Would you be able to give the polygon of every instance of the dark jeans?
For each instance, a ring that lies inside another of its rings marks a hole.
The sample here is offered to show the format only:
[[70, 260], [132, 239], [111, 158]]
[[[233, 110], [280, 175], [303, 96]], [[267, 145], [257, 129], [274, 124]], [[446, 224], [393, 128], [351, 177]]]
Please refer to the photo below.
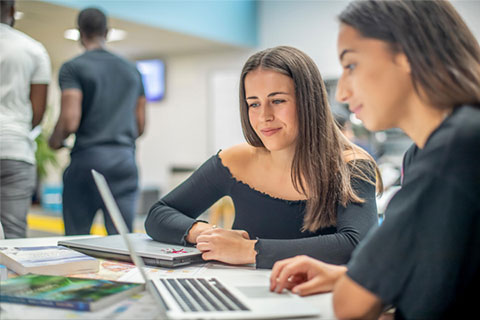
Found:
[[0, 163], [0, 226], [3, 226], [5, 238], [22, 238], [26, 237], [27, 224], [26, 219], [27, 213], [30, 207], [33, 193], [35, 188], [36, 178], [36, 167], [32, 164], [22, 161], [2, 159]]
[[63, 176], [63, 213], [66, 235], [89, 234], [95, 214], [99, 208], [103, 210], [105, 224], [108, 234], [118, 234], [108, 213], [106, 215], [106, 210], [91, 174], [92, 168], [104, 175], [129, 229], [131, 231], [136, 208], [138, 180], [138, 173], [135, 161], [135, 150], [131, 148], [122, 146], [97, 146], [72, 153], [71, 162]]

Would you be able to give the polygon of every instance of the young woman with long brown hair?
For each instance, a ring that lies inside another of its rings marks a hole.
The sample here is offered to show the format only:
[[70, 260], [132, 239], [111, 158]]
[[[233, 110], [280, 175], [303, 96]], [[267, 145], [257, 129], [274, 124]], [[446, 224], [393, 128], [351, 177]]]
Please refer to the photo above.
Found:
[[382, 130], [393, 127], [400, 127], [415, 143], [405, 154], [402, 188], [391, 201], [385, 212], [385, 221], [358, 246], [347, 266], [337, 266], [303, 256], [277, 262], [271, 274], [271, 290], [280, 291], [286, 288], [303, 295], [334, 290], [333, 300], [335, 313], [339, 319], [377, 319], [383, 307], [394, 305], [397, 319], [460, 319], [472, 317], [472, 306], [476, 306], [480, 281], [480, 168], [479, 164], [480, 140], [480, 45], [452, 5], [446, 1], [354, 1], [340, 15], [341, 24], [338, 39], [338, 55], [344, 70], [337, 87], [337, 99], [348, 104], [369, 130]]
[[[328, 102], [325, 87], [316, 65], [306, 54], [294, 48], [282, 46], [259, 52], [250, 57], [243, 67], [240, 79], [240, 110], [242, 126], [247, 142], [222, 151], [208, 160], [187, 180], [152, 207], [145, 223], [146, 231], [154, 240], [196, 245], [206, 260], [215, 260], [235, 264], [256, 263], [257, 267], [270, 268], [276, 260], [300, 254], [306, 254], [336, 264], [346, 263], [356, 245], [377, 222], [375, 198], [375, 163], [367, 153], [347, 140], [335, 124]], [[217, 200], [226, 195], [232, 197], [236, 212], [232, 230], [220, 229], [196, 218]]]

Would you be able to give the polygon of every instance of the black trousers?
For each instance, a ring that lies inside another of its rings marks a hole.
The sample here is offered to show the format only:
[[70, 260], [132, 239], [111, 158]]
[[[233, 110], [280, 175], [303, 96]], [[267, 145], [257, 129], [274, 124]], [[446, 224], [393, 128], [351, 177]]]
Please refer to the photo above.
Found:
[[135, 214], [138, 191], [138, 173], [135, 158], [135, 150], [129, 147], [105, 145], [107, 146], [97, 146], [72, 153], [71, 162], [63, 174], [63, 215], [66, 235], [72, 235], [89, 234], [96, 213], [100, 208], [103, 212], [106, 230], [110, 234], [118, 234], [110, 217], [106, 212], [104, 204], [97, 189], [90, 171], [94, 169], [104, 175], [129, 229], [131, 231]]

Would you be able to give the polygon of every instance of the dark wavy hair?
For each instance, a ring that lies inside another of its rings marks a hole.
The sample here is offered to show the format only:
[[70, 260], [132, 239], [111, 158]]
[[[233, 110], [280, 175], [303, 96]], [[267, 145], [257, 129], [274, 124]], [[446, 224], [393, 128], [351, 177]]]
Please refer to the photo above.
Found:
[[[356, 193], [351, 184], [351, 177], [358, 177], [375, 185], [375, 162], [366, 152], [353, 146], [341, 132], [335, 123], [328, 101], [326, 89], [318, 68], [310, 57], [298, 49], [286, 46], [280, 46], [258, 52], [250, 57], [245, 64], [241, 73], [239, 91], [241, 122], [244, 136], [250, 145], [261, 148], [265, 147], [250, 124], [244, 82], [246, 75], [250, 72], [258, 69], [271, 70], [288, 76], [293, 80], [295, 87], [296, 102], [298, 125], [298, 135], [296, 148], [291, 170], [291, 179], [296, 190], [307, 197], [307, 206], [302, 230], [314, 232], [321, 228], [336, 225], [336, 211], [339, 203], [345, 206], [350, 202], [356, 202], [360, 203], [364, 201]], [[361, 153], [371, 161], [358, 161], [354, 160], [347, 163], [343, 154], [346, 150]]]
[[364, 37], [377, 39], [387, 42], [394, 53], [403, 52], [408, 58], [411, 68], [411, 76], [415, 90], [423, 100], [440, 109], [446, 109], [464, 104], [480, 105], [480, 47], [477, 41], [465, 23], [452, 5], [447, 1], [415, 1], [409, 0], [381, 1], [363, 0], [351, 2], [339, 15], [339, 21], [354, 28]]

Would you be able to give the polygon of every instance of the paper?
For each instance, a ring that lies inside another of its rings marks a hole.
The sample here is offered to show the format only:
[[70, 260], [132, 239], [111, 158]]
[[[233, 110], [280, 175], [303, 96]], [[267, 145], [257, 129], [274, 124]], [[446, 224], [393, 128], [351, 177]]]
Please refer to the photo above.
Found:
[[[178, 267], [173, 269], [163, 268], [150, 268], [146, 267], [144, 270], [147, 275], [150, 279], [156, 279], [164, 277], [192, 277], [200, 273], [204, 270], [205, 266], [204, 264], [196, 264], [183, 267]], [[119, 281], [139, 283], [144, 283], [143, 279], [138, 269], [137, 268], [133, 268], [117, 280]]]
[[100, 262], [99, 270], [97, 273], [75, 274], [69, 276], [82, 278], [97, 279], [102, 279], [114, 281], [121, 281], [120, 278], [132, 270], [136, 268], [135, 265], [129, 262], [122, 262], [110, 260], [98, 259]]

